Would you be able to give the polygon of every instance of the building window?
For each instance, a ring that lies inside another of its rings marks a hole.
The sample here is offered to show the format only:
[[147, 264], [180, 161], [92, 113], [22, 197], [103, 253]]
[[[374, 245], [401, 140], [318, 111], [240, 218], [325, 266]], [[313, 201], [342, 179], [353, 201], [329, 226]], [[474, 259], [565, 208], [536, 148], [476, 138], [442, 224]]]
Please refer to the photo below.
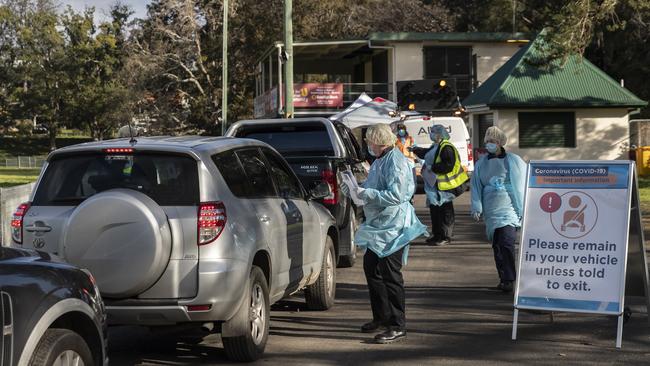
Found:
[[484, 147], [484, 140], [486, 132], [488, 128], [494, 125], [494, 118], [492, 113], [485, 114], [478, 114], [478, 126], [479, 138], [478, 142], [479, 146]]
[[575, 112], [518, 112], [519, 130], [519, 148], [551, 148], [555, 147], [566, 148], [576, 148], [576, 133]]
[[424, 57], [424, 79], [445, 79], [450, 87], [454, 88], [461, 99], [467, 97], [472, 91], [472, 51], [471, 47], [433, 47], [423, 47]]

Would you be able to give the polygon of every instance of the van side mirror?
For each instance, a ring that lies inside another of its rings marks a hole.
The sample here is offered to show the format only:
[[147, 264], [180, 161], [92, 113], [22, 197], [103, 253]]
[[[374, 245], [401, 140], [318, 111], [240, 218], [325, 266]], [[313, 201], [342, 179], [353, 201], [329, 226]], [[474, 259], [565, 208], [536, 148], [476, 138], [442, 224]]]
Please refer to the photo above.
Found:
[[310, 190], [309, 193], [309, 198], [319, 200], [317, 199], [322, 199], [328, 196], [332, 193], [330, 186], [327, 182], [322, 181], [317, 185]]

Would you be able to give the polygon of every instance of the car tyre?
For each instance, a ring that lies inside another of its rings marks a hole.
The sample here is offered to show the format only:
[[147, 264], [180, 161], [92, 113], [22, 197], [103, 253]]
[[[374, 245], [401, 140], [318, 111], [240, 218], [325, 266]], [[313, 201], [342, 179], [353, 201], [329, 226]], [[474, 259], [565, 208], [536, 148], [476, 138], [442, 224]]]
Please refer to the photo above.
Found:
[[269, 330], [270, 314], [269, 293], [267, 281], [261, 269], [257, 266], [253, 266], [249, 278], [246, 295], [244, 302], [233, 318], [224, 324], [224, 327], [240, 330], [241, 335], [222, 337], [224, 348], [229, 359], [235, 361], [242, 361], [247, 362], [254, 361], [260, 358], [264, 352], [265, 346], [267, 342]]
[[335, 254], [333, 242], [330, 236], [327, 236], [325, 250], [322, 261], [321, 270], [317, 281], [306, 288], [304, 292], [307, 305], [308, 308], [312, 310], [326, 310], [333, 306], [335, 297], [336, 285], [336, 267]]
[[59, 365], [81, 365], [90, 366], [94, 365], [92, 354], [87, 344], [79, 334], [69, 329], [48, 329], [39, 342], [30, 362], [30, 366], [49, 366], [54, 364]]
[[348, 223], [345, 229], [345, 239], [347, 242], [342, 243], [345, 245], [349, 245], [350, 249], [350, 253], [339, 258], [339, 262], [338, 267], [344, 268], [348, 268], [353, 267], [356, 262], [357, 258], [357, 249], [354, 243], [354, 236], [356, 232], [358, 226], [356, 216], [354, 211], [351, 207], [349, 215]]

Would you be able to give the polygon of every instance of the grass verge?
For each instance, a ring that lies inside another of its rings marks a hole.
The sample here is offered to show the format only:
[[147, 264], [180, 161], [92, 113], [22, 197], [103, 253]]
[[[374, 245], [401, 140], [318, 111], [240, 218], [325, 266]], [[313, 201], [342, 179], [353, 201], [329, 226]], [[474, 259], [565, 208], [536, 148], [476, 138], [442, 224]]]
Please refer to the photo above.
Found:
[[37, 179], [41, 169], [15, 168], [8, 168], [0, 167], [0, 188], [4, 188], [19, 185], [33, 182]]

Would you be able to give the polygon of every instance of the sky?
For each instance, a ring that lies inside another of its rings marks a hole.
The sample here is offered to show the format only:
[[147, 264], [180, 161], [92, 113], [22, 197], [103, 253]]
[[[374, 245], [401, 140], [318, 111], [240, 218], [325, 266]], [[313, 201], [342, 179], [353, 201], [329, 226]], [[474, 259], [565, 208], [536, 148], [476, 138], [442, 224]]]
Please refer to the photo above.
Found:
[[[74, 9], [78, 11], [84, 10], [84, 8], [94, 6], [95, 8], [95, 16], [97, 20], [103, 20], [108, 19], [108, 10], [112, 4], [116, 2], [115, 0], [60, 0], [62, 9], [70, 5]], [[132, 17], [144, 18], [146, 15], [146, 6], [151, 0], [121, 0], [121, 3], [128, 5], [132, 8], [135, 13]]]

